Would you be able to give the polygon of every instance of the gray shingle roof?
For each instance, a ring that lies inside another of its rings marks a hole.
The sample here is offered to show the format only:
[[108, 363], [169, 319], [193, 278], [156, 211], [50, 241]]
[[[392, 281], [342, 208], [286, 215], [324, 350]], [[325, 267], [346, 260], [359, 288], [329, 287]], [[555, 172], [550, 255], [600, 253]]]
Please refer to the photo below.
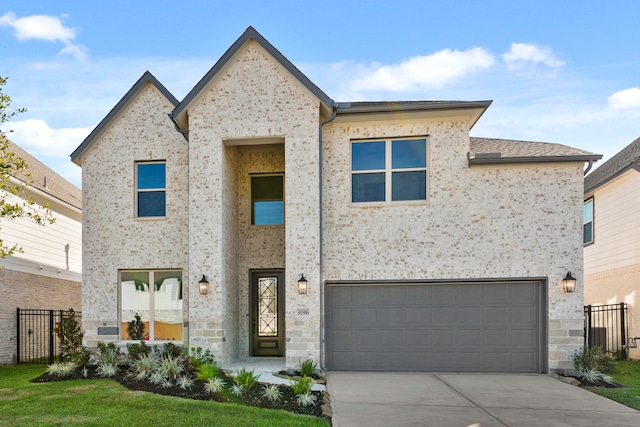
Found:
[[638, 138], [600, 166], [591, 173], [585, 177], [584, 187], [586, 194], [591, 192], [632, 168], [640, 171], [640, 138]]
[[486, 138], [470, 137], [470, 151], [469, 155], [471, 163], [498, 163], [521, 162], [545, 162], [578, 161], [595, 161], [601, 159], [602, 155], [597, 154], [584, 150], [556, 143], [552, 143]]
[[[76, 208], [82, 209], [82, 194], [81, 190], [62, 177], [14, 143], [9, 141], [9, 150], [25, 160], [28, 166], [28, 171], [31, 175], [32, 181], [29, 186], [35, 188]], [[17, 179], [25, 180], [25, 178], [18, 176]], [[46, 188], [44, 185], [46, 177]]]

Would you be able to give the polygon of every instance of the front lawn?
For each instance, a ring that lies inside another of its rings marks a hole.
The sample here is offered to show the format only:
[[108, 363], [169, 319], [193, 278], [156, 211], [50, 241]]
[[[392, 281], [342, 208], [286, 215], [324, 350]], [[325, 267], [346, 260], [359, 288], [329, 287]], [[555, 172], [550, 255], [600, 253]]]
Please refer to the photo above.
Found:
[[588, 390], [605, 397], [623, 404], [629, 407], [640, 410], [640, 361], [619, 361], [617, 364], [617, 372], [613, 376], [614, 380], [626, 387], [620, 388], [584, 387]]
[[210, 401], [198, 401], [129, 390], [115, 381], [106, 379], [90, 380], [75, 380], [45, 383], [31, 383], [30, 381], [44, 373], [47, 367], [40, 365], [22, 365], [18, 366], [0, 365], [0, 426], [55, 426], [66, 425], [99, 426], [211, 426], [329, 426], [328, 421], [315, 417], [297, 415], [281, 411], [254, 408], [235, 404], [223, 404]]

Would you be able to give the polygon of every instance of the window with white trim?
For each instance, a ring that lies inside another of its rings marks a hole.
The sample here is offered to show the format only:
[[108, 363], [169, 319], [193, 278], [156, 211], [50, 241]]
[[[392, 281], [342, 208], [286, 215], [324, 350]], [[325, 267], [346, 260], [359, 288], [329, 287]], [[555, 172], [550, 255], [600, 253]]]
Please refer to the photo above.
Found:
[[[181, 270], [124, 270], [119, 272], [120, 294], [120, 320], [121, 330], [120, 335], [122, 340], [177, 341], [183, 341], [183, 313], [182, 274]], [[130, 322], [136, 322], [136, 314], [145, 327], [141, 337], [129, 335], [128, 326]]]
[[583, 244], [589, 244], [594, 242], [594, 231], [593, 198], [590, 198], [584, 202], [583, 209]]
[[423, 137], [352, 142], [351, 147], [352, 173], [352, 202], [356, 203], [367, 202], [377, 202], [426, 200], [427, 190], [427, 139]]
[[147, 217], [162, 217], [166, 216], [166, 162], [140, 162], [136, 163], [136, 217], [140, 218]]

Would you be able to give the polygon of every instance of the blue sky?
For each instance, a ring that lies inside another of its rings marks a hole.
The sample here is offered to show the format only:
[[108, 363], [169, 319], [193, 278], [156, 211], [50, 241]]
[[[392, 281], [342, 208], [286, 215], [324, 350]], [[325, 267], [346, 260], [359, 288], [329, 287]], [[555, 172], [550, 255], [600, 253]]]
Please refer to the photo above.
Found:
[[252, 26], [335, 101], [384, 100], [494, 100], [490, 108], [471, 131], [473, 136], [556, 142], [604, 154], [605, 160], [640, 136], [640, 34], [636, 28], [640, 13], [640, 2], [611, 0], [607, 2], [564, 1], [370, 1], [314, 2], [276, 0], [232, 2], [183, 0], [125, 1], [4, 0], [0, 5], [0, 76], [10, 77], [3, 91], [13, 97], [13, 106], [29, 109], [10, 123], [12, 140], [79, 187], [81, 170], [68, 160], [71, 153], [147, 69], [153, 73], [180, 101], [248, 26]]

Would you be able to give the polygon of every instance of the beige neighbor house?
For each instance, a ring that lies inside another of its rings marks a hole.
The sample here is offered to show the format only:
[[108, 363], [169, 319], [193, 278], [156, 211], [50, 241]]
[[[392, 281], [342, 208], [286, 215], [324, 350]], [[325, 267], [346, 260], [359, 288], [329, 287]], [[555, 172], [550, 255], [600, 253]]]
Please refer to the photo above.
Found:
[[[0, 221], [0, 237], [8, 247], [17, 244], [25, 251], [0, 260], [0, 294], [0, 363], [16, 363], [17, 341], [16, 309], [69, 310], [82, 311], [81, 276], [82, 271], [81, 258], [82, 199], [80, 190], [13, 143], [9, 142], [9, 150], [26, 161], [32, 181], [20, 196], [24, 198], [31, 198], [39, 205], [49, 204], [55, 223], [41, 226], [27, 219], [5, 220]], [[33, 333], [23, 336], [23, 345], [39, 349], [42, 342], [48, 347], [48, 335], [32, 326]], [[12, 202], [24, 200], [17, 196], [5, 194], [6, 200]], [[16, 184], [24, 183], [26, 179], [13, 179]]]
[[[640, 337], [640, 217], [637, 213], [640, 209], [640, 138], [638, 138], [586, 177], [584, 185], [584, 233], [585, 305], [628, 304], [629, 320], [627, 338]], [[637, 347], [628, 349], [628, 357], [640, 360], [640, 351]], [[608, 341], [618, 328], [608, 327], [606, 332], [609, 338], [605, 337]], [[634, 345], [632, 340], [626, 344]]]
[[[583, 344], [582, 244], [580, 236], [584, 164], [601, 156], [563, 145], [469, 137], [469, 131], [491, 102], [426, 101], [336, 103], [317, 87], [251, 26], [180, 103], [147, 71], [70, 157], [83, 169], [84, 215], [83, 246], [83, 325], [88, 346], [103, 341], [127, 342], [126, 325], [138, 312], [147, 327], [147, 340], [211, 349], [222, 365], [238, 359], [263, 356], [283, 357], [290, 368], [309, 358], [332, 370], [540, 372], [571, 367], [570, 355]], [[560, 282], [569, 270], [579, 280], [576, 293], [563, 293]]]

